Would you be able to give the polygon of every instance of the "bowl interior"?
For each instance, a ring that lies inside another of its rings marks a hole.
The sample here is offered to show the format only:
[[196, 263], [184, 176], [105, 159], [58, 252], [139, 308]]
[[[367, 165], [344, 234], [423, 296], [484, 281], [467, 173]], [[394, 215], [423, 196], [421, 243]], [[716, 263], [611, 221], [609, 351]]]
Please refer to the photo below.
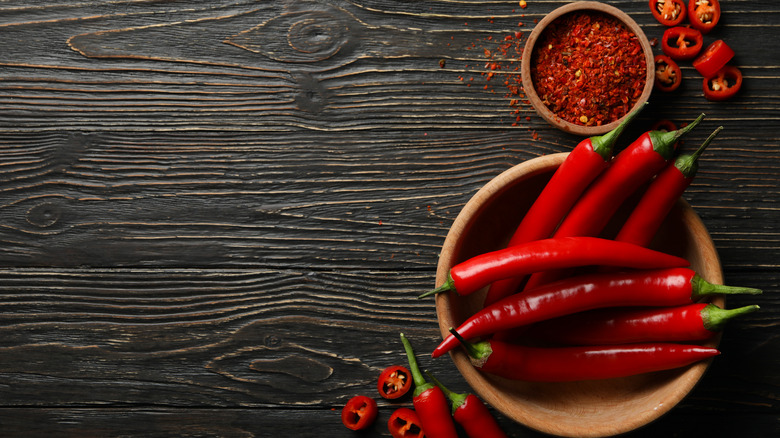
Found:
[[[625, 378], [593, 381], [555, 383], [512, 381], [480, 372], [472, 366], [466, 354], [459, 348], [450, 353], [458, 369], [477, 394], [505, 415], [534, 429], [561, 436], [603, 436], [627, 432], [650, 422], [669, 410], [689, 392], [707, 368], [709, 361], [674, 370], [644, 374]], [[438, 267], [436, 285], [442, 284], [452, 266], [475, 255], [504, 247], [523, 215], [568, 153], [559, 153], [529, 160], [502, 173], [477, 192], [465, 206], [453, 224], [443, 246]], [[689, 205], [681, 199], [676, 204], [653, 243], [652, 248], [687, 258], [696, 272], [710, 282], [722, 284], [722, 271], [714, 244], [700, 219]], [[436, 298], [437, 313], [442, 336], [447, 336], [449, 327], [457, 326], [482, 307], [486, 289], [467, 297], [459, 297], [452, 294], [439, 294]], [[717, 336], [702, 345], [717, 346], [719, 340]], [[617, 216], [625, 215], [631, 208], [628, 202]], [[722, 299], [712, 299], [715, 304], [723, 305]]]
[[653, 90], [654, 82], [654, 58], [652, 46], [642, 29], [631, 17], [616, 7], [596, 1], [576, 1], [556, 9], [544, 17], [535, 27], [529, 35], [524, 48], [524, 55], [521, 62], [521, 74], [523, 86], [526, 96], [538, 114], [550, 124], [566, 132], [583, 136], [590, 136], [603, 134], [617, 127], [624, 117], [610, 123], [599, 126], [587, 126], [575, 124], [562, 119], [544, 104], [535, 89], [531, 74], [531, 63], [534, 57], [534, 46], [544, 30], [552, 23], [565, 14], [577, 11], [593, 11], [610, 15], [618, 19], [632, 32], [636, 35], [643, 49], [647, 68], [642, 93], [634, 106], [628, 113], [638, 108], [648, 100]]

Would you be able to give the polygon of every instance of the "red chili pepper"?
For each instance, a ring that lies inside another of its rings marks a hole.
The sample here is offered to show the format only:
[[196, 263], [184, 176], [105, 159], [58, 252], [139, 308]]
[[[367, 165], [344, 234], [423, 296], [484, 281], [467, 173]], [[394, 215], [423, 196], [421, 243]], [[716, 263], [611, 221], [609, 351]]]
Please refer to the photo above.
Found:
[[715, 305], [706, 303], [696, 303], [682, 306], [642, 309], [630, 309], [620, 308], [595, 310], [548, 320], [535, 325], [525, 333], [528, 337], [558, 344], [577, 345], [606, 345], [648, 342], [684, 342], [705, 340], [710, 338], [724, 327], [728, 321], [759, 309], [759, 306], [753, 305], [733, 309], [725, 310]]
[[[625, 200], [660, 171], [673, 158], [675, 145], [680, 137], [692, 130], [704, 118], [703, 114], [688, 125], [673, 132], [655, 131], [647, 131], [613, 158], [609, 168], [596, 179], [574, 206], [564, 219], [554, 234], [554, 237], [581, 236], [598, 236]], [[561, 272], [551, 271], [534, 275], [526, 283], [526, 289], [560, 278]]]
[[693, 67], [704, 77], [712, 77], [730, 61], [734, 57], [735, 53], [723, 40], [716, 40], [705, 49], [693, 62]]
[[420, 420], [417, 414], [414, 410], [404, 407], [402, 407], [395, 410], [388, 421], [388, 428], [392, 437], [395, 438], [424, 438], [425, 436]]
[[402, 332], [400, 336], [407, 355], [415, 387], [413, 395], [413, 404], [427, 438], [457, 438], [457, 432], [450, 412], [449, 405], [443, 392], [439, 387], [426, 381], [420, 370], [411, 345]]
[[703, 85], [705, 97], [709, 100], [714, 101], [719, 101], [726, 100], [734, 96], [740, 90], [742, 83], [742, 74], [736, 67], [730, 66], [726, 66], [719, 71], [712, 77], [704, 78]]
[[683, 0], [650, 0], [649, 3], [652, 14], [660, 23], [666, 26], [675, 26], [680, 24], [686, 17], [686, 6]]
[[699, 30], [687, 27], [677, 26], [666, 30], [662, 37], [662, 50], [668, 56], [677, 61], [690, 60], [696, 57], [703, 47], [703, 38], [702, 34]]
[[462, 426], [466, 433], [471, 438], [507, 438], [506, 433], [501, 429], [493, 416], [481, 400], [473, 394], [461, 393], [455, 393], [447, 388], [432, 375], [426, 371], [426, 373], [429, 377], [445, 394], [452, 404], [452, 414], [455, 421]]
[[[590, 274], [564, 279], [510, 296], [475, 313], [456, 329], [467, 340], [557, 317], [599, 308], [637, 306], [673, 306], [693, 303], [706, 296], [717, 294], [761, 294], [759, 289], [711, 284], [700, 277], [693, 270], [686, 268]], [[436, 358], [456, 347], [458, 343], [454, 336], [448, 336], [434, 349], [432, 356]]]
[[385, 368], [378, 378], [377, 388], [380, 395], [386, 399], [397, 399], [408, 393], [412, 386], [412, 381], [410, 371], [405, 367], [396, 365]]
[[682, 258], [635, 245], [597, 237], [564, 237], [539, 240], [504, 249], [478, 255], [451, 268], [448, 280], [438, 288], [420, 295], [420, 298], [451, 290], [461, 296], [470, 295], [495, 281], [545, 270], [595, 265], [614, 266], [650, 269], [688, 266], [689, 262]]
[[554, 382], [592, 380], [622, 377], [682, 367], [719, 354], [717, 349], [693, 345], [666, 343], [647, 343], [616, 346], [585, 346], [546, 348], [523, 346], [495, 340], [483, 341], [474, 344], [466, 342], [461, 336], [460, 340], [468, 352], [472, 363], [477, 368], [491, 374], [514, 380]]
[[[591, 182], [608, 167], [613, 154], [614, 145], [625, 128], [643, 108], [639, 108], [630, 114], [613, 130], [602, 136], [591, 137], [580, 142], [560, 165], [524, 217], [510, 240], [508, 248], [519, 244], [550, 237], [557, 225]], [[522, 278], [513, 278], [492, 283], [485, 298], [486, 306], [514, 292], [522, 282]]]
[[688, 7], [688, 14], [691, 25], [694, 28], [705, 34], [711, 31], [718, 22], [721, 15], [720, 5], [718, 0], [689, 0]]
[[371, 398], [362, 395], [358, 395], [349, 400], [342, 410], [341, 415], [342, 421], [345, 426], [352, 430], [362, 430], [371, 426], [377, 417], [378, 409], [376, 402]]
[[692, 182], [698, 170], [698, 159], [705, 149], [724, 127], [721, 126], [715, 130], [693, 154], [683, 154], [661, 171], [650, 184], [629, 216], [623, 224], [615, 238], [615, 240], [648, 247], [656, 233], [676, 202]]
[[669, 57], [665, 55], [657, 55], [654, 57], [655, 69], [655, 87], [662, 92], [670, 92], [676, 90], [680, 85], [682, 81], [682, 73], [677, 63]]

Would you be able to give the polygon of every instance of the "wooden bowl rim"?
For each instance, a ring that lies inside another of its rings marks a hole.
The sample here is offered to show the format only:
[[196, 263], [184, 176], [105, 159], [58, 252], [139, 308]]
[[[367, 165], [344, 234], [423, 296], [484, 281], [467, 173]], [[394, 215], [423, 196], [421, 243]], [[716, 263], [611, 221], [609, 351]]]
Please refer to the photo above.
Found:
[[[450, 357], [464, 378], [478, 396], [508, 417], [535, 430], [559, 436], [592, 437], [616, 435], [632, 431], [657, 419], [669, 411], [687, 395], [706, 372], [711, 360], [700, 362], [681, 370], [681, 373], [664, 385], [673, 385], [673, 393], [663, 400], [654, 399], [640, 415], [620, 416], [621, 421], [588, 422], [586, 418], [581, 418], [575, 426], [565, 425], [529, 414], [523, 407], [507, 402], [501, 393], [502, 389], [490, 383], [486, 375], [473, 367], [466, 354], [460, 348], [450, 352]], [[461, 236], [483, 207], [506, 187], [519, 179], [524, 179], [553, 170], [564, 161], [569, 153], [557, 153], [534, 158], [519, 164], [501, 173], [476, 192], [463, 208], [453, 223], [445, 239], [440, 256], [436, 277], [436, 287], [445, 282], [455, 257], [460, 249]], [[714, 244], [700, 218], [689, 204], [681, 198], [678, 202], [682, 209], [682, 220], [691, 233], [705, 239], [698, 247], [708, 271], [704, 276], [707, 281], [718, 284], [723, 284], [722, 267]], [[452, 294], [440, 294], [435, 297], [437, 315], [442, 339], [449, 334], [449, 327], [456, 325], [448, 313], [453, 299]], [[716, 347], [721, 339], [719, 334], [704, 345]], [[719, 297], [711, 302], [724, 307], [725, 300]]]
[[596, 1], [577, 1], [560, 7], [547, 14], [533, 29], [525, 43], [524, 52], [521, 62], [521, 78], [525, 94], [537, 113], [551, 125], [565, 132], [582, 136], [590, 136], [603, 134], [617, 127], [626, 116], [605, 125], [589, 127], [572, 123], [562, 119], [552, 111], [542, 102], [535, 89], [531, 75], [531, 62], [533, 55], [534, 45], [543, 31], [551, 23], [560, 17], [573, 11], [590, 10], [601, 12], [611, 15], [623, 23], [636, 35], [644, 51], [647, 68], [645, 83], [642, 94], [628, 114], [632, 112], [648, 101], [653, 90], [655, 78], [654, 71], [654, 58], [652, 46], [642, 28], [628, 15], [616, 7]]

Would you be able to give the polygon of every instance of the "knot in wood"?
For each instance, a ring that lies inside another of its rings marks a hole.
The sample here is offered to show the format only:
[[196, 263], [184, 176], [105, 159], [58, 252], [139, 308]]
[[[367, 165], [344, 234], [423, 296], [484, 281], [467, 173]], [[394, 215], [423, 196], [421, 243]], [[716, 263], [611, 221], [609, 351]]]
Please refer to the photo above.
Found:
[[47, 201], [32, 207], [28, 210], [25, 217], [28, 222], [33, 225], [42, 228], [47, 228], [52, 226], [58, 222], [61, 217], [62, 212], [61, 210], [61, 206], [56, 203]]

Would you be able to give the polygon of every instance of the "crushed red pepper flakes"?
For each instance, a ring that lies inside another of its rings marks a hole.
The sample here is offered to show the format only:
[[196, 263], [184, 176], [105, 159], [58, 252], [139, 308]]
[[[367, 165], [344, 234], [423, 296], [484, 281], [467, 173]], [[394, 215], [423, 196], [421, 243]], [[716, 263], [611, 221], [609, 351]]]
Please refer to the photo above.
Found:
[[629, 112], [641, 95], [644, 88], [647, 69], [644, 53], [637, 36], [615, 18], [605, 14], [588, 11], [579, 11], [564, 15], [551, 24], [541, 35], [534, 50], [531, 74], [537, 93], [548, 108], [564, 120], [577, 125], [596, 126], [609, 123], [620, 118]]
[[[520, 70], [520, 64], [525, 42], [525, 36], [523, 32], [518, 30], [506, 35], [502, 38], [487, 37], [478, 44], [473, 42], [466, 50], [480, 50], [485, 61], [481, 75], [486, 82], [482, 89], [495, 93], [495, 90], [492, 85], [500, 77], [505, 88], [504, 96], [509, 99], [509, 107], [513, 109], [512, 114], [517, 115], [521, 112], [520, 103], [528, 103], [523, 91]], [[515, 126], [518, 124], [516, 119], [511, 125]], [[473, 81], [473, 77], [468, 80]]]

